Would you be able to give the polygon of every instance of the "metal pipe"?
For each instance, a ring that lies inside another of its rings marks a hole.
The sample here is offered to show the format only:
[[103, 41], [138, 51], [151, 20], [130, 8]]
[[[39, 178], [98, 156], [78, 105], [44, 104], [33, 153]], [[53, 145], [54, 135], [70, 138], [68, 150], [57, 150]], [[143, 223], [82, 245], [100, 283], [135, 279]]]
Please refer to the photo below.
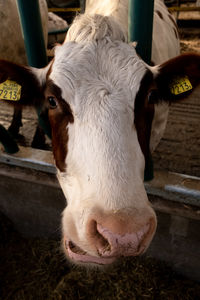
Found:
[[137, 42], [136, 50], [143, 60], [149, 64], [150, 64], [151, 60], [152, 39], [153, 23], [154, 0], [129, 0], [129, 17], [128, 21], [129, 27], [129, 41], [132, 42]]
[[[17, 0], [18, 7], [20, 18], [23, 36], [24, 36], [24, 40], [28, 63], [31, 67], [41, 68], [46, 66], [48, 62], [42, 27], [42, 24], [38, 0]], [[41, 114], [41, 108], [38, 106], [37, 111], [39, 123], [43, 129], [45, 133], [49, 136], [51, 136], [50, 126], [49, 123], [47, 115], [46, 117], [47, 111], [45, 114]]]
[[22, 30], [24, 38], [25, 46], [27, 55], [28, 63], [31, 66], [39, 68], [43, 67], [47, 64], [47, 60], [45, 44], [43, 34], [42, 25], [39, 6], [38, 0], [17, 0], [18, 7], [20, 18]]
[[54, 7], [50, 8], [48, 8], [48, 11], [51, 12], [81, 12], [81, 8], [80, 7], [68, 8]]
[[[154, 0], [129, 0], [129, 17], [128, 15], [129, 41], [132, 42], [137, 42], [136, 51], [146, 63], [150, 64], [151, 62], [152, 39], [153, 25]], [[149, 156], [146, 161], [144, 177], [144, 181], [148, 181], [154, 178], [153, 171], [153, 163], [151, 155], [149, 150]]]
[[182, 6], [184, 7], [173, 6], [175, 7], [170, 7], [167, 9], [171, 12], [189, 12], [200, 11], [200, 7], [192, 6], [188, 7]]

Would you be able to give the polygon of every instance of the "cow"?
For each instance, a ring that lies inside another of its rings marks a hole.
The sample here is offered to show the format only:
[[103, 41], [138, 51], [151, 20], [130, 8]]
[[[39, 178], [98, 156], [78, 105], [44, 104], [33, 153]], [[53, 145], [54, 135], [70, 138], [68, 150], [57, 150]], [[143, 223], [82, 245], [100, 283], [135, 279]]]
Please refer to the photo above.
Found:
[[[16, 0], [0, 0], [1, 31], [0, 42], [0, 59], [8, 59], [15, 63], [27, 65], [27, 60], [23, 37], [22, 35], [20, 22], [18, 13]], [[67, 22], [57, 16], [53, 13], [48, 13], [48, 9], [47, 5], [46, 0], [39, 0], [39, 4], [41, 16], [43, 33], [45, 45], [47, 49], [48, 35], [48, 29], [54, 30], [60, 28], [67, 28]], [[14, 111], [13, 118], [9, 130], [13, 137], [18, 138], [19, 136], [19, 130], [22, 125], [22, 108], [19, 106], [15, 106]], [[36, 148], [45, 148], [45, 137], [42, 128], [38, 125], [32, 142], [32, 146]]]
[[[23, 64], [27, 64], [27, 60], [24, 43], [23, 37], [21, 31], [20, 21], [19, 19], [16, 0], [0, 0], [0, 5], [1, 25], [2, 31], [1, 29], [0, 58], [3, 59], [8, 59], [14, 63]], [[9, 132], [16, 138], [19, 137], [19, 129], [22, 125], [22, 108], [19, 106], [15, 106], [14, 109], [13, 119], [9, 128]], [[46, 47], [47, 46], [48, 28], [48, 10], [46, 0], [39, 0], [40, 9], [42, 22], [43, 33]], [[45, 138], [42, 130], [39, 125], [36, 130], [35, 135], [33, 141], [33, 146], [38, 147], [44, 147]]]
[[162, 136], [166, 122], [169, 103], [187, 97], [200, 82], [200, 54], [180, 54], [178, 35], [174, 20], [165, 7], [163, 1], [155, 0], [152, 60], [155, 66], [147, 65], [137, 54], [133, 44], [127, 43], [128, 0], [87, 0], [85, 13], [76, 17], [67, 34], [63, 44], [56, 46], [54, 59], [44, 68], [38, 69], [15, 64], [4, 60], [0, 60], [0, 82], [13, 81], [18, 92], [18, 103], [42, 107], [47, 109], [52, 132], [52, 144], [58, 179], [67, 201], [67, 205], [62, 214], [63, 249], [67, 257], [77, 264], [106, 265], [114, 263], [120, 256], [135, 256], [143, 254], [150, 244], [155, 233], [157, 224], [156, 215], [148, 199], [144, 185], [144, 170], [150, 156]]

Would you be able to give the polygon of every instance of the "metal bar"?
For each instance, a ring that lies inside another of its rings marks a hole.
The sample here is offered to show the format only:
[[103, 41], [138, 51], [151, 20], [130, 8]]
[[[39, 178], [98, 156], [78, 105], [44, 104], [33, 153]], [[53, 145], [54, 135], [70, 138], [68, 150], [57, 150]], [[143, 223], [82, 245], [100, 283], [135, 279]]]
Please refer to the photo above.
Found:
[[20, 146], [19, 148], [19, 152], [13, 155], [10, 155], [5, 153], [1, 153], [1, 150], [0, 153], [0, 163], [5, 163], [6, 165], [10, 165], [19, 167], [27, 169], [33, 169], [35, 170], [44, 172], [48, 174], [56, 174], [56, 168], [53, 162], [53, 157], [52, 152], [44, 150], [29, 148], [31, 147], [24, 147]]
[[17, 0], [18, 7], [20, 18], [25, 45], [27, 55], [28, 63], [31, 66], [39, 68], [44, 67], [47, 63], [46, 49], [43, 34], [41, 18], [40, 13], [38, 0]]
[[[152, 39], [153, 25], [154, 0], [129, 0], [129, 13], [128, 18], [129, 42], [137, 42], [136, 51], [146, 63], [150, 64], [151, 62]], [[150, 154], [149, 158], [148, 163], [147, 162], [145, 168], [144, 181], [148, 181], [153, 179], [153, 162]]]
[[[24, 40], [28, 63], [31, 67], [41, 68], [46, 66], [48, 62], [42, 27], [42, 23], [41, 18], [39, 4], [38, 0], [17, 0], [17, 2], [19, 13]], [[37, 107], [37, 111], [39, 122], [46, 134], [50, 137], [50, 128], [48, 119], [46, 115], [46, 110], [42, 117], [41, 112], [41, 108]]]
[[128, 22], [129, 26], [129, 41], [132, 42], [137, 42], [137, 45], [136, 50], [143, 60], [150, 64], [151, 60], [152, 39], [153, 23], [154, 0], [129, 0], [129, 18]]
[[[200, 205], [200, 178], [188, 175], [181, 174], [165, 171], [161, 171], [157, 170], [155, 173], [155, 178], [151, 182], [145, 183], [145, 187], [148, 194], [154, 196], [160, 197], [170, 202], [174, 202], [181, 203], [185, 205], [193, 205], [199, 209]], [[8, 165], [16, 166], [27, 169], [41, 171], [47, 174], [56, 174], [56, 170], [55, 166], [52, 152], [26, 147], [21, 147], [19, 152], [13, 155], [6, 154], [0, 151], [0, 163]], [[13, 176], [12, 172], [9, 176]], [[200, 218], [200, 214], [196, 217]]]
[[86, 0], [81, 0], [79, 1], [80, 3], [81, 13], [84, 13], [85, 11], [86, 2], [85, 4]]
[[51, 12], [79, 12], [82, 10], [79, 8], [59, 8], [55, 7], [57, 8], [53, 7], [55, 8], [48, 8], [48, 11]]
[[200, 7], [192, 6], [194, 7], [180, 7], [176, 6], [178, 7], [170, 7], [167, 9], [171, 12], [177, 12], [175, 11], [181, 12], [185, 12], [196, 11], [200, 11]]

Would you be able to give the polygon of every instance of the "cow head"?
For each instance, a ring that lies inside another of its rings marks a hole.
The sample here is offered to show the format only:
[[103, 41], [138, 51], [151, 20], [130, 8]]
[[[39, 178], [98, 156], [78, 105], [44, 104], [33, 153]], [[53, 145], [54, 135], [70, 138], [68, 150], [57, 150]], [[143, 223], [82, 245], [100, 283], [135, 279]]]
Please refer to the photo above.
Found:
[[[143, 182], [145, 164], [148, 160], [154, 110], [154, 106], [187, 96], [192, 90], [186, 88], [184, 93], [177, 94], [172, 90], [176, 88], [173, 78], [179, 76], [183, 77], [187, 76], [193, 88], [200, 83], [200, 55], [194, 54], [182, 55], [156, 67], [149, 67], [138, 57], [134, 49], [129, 45], [123, 42], [106, 39], [84, 43], [68, 42], [56, 48], [54, 60], [44, 69], [37, 69], [19, 66], [5, 61], [0, 61], [0, 82], [10, 79], [17, 82], [22, 88], [19, 103], [47, 107], [52, 131], [52, 142], [55, 161], [58, 171], [58, 179], [67, 200], [67, 206], [63, 213], [62, 221], [64, 248], [67, 256], [76, 262], [100, 264], [110, 264], [120, 256], [133, 256], [141, 254], [146, 250], [152, 239], [156, 229], [156, 216], [148, 201]], [[177, 86], [188, 84], [183, 81]]]

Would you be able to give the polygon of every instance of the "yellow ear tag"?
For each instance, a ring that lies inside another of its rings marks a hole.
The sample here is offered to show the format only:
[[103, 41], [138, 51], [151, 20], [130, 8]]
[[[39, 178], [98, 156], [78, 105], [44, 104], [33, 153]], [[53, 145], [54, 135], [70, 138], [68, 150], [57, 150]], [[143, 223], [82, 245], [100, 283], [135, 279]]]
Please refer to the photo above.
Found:
[[21, 96], [21, 86], [17, 83], [15, 81], [7, 80], [4, 82], [0, 83], [0, 100], [17, 101], [19, 101]]
[[173, 79], [170, 84], [170, 89], [171, 93], [175, 95], [179, 95], [180, 94], [188, 91], [192, 89], [193, 88], [189, 79], [188, 76], [180, 77], [182, 76], [178, 76], [174, 78]]

